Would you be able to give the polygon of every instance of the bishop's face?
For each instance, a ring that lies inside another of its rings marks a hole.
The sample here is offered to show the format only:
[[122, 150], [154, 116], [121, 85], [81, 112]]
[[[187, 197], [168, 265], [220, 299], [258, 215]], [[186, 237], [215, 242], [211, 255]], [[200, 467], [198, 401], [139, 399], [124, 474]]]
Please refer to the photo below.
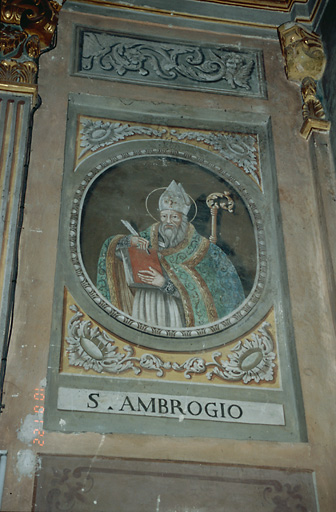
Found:
[[159, 233], [163, 239], [164, 245], [167, 248], [176, 246], [185, 238], [187, 223], [183, 221], [183, 215], [179, 212], [172, 210], [162, 210], [160, 213], [160, 220]]
[[171, 230], [175, 231], [181, 225], [182, 221], [182, 214], [173, 210], [162, 210], [160, 213], [160, 219], [164, 230]]

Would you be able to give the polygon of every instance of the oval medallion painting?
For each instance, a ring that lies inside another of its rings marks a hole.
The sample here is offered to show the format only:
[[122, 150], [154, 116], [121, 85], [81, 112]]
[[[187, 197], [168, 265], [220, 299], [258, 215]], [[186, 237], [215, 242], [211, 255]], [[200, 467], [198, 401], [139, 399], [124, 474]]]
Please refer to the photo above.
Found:
[[125, 160], [97, 174], [84, 198], [81, 218], [80, 249], [83, 264], [89, 279], [94, 285], [106, 312], [118, 320], [147, 333], [162, 336], [175, 336], [187, 331], [189, 336], [197, 336], [214, 332], [211, 326], [218, 326], [217, 331], [236, 322], [232, 318], [240, 310], [253, 289], [256, 272], [257, 251], [251, 214], [237, 189], [229, 181], [194, 162], [167, 156], [147, 156]]

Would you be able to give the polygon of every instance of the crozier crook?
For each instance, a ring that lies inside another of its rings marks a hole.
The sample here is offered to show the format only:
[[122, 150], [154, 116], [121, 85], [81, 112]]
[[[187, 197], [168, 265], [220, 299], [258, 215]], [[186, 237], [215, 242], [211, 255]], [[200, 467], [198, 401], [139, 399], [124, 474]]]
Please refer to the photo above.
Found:
[[210, 242], [216, 244], [217, 240], [217, 216], [219, 208], [229, 212], [229, 213], [233, 213], [234, 202], [229, 192], [225, 191], [222, 193], [212, 193], [208, 195], [206, 199], [206, 203], [210, 210], [211, 216], [211, 234], [209, 237]]

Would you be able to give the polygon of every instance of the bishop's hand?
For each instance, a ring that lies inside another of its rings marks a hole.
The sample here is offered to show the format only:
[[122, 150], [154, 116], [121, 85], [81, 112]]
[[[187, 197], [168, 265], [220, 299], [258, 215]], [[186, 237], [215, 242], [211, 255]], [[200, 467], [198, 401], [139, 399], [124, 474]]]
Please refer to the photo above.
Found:
[[132, 236], [130, 240], [130, 242], [131, 246], [145, 251], [148, 252], [149, 242], [149, 241], [144, 238], [137, 236]]
[[149, 266], [149, 270], [143, 270], [138, 272], [138, 276], [142, 282], [161, 288], [165, 283], [165, 279], [162, 274], [155, 269]]

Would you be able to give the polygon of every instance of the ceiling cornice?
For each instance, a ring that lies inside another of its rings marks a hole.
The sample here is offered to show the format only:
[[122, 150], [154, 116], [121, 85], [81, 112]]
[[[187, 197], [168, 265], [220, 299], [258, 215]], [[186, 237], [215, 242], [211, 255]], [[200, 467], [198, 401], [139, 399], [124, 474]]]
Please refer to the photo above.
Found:
[[212, 31], [219, 33], [230, 33], [251, 36], [257, 36], [277, 39], [277, 27], [287, 22], [297, 22], [305, 24], [309, 30], [314, 30], [328, 1], [329, 0], [182, 0], [170, 0], [168, 6], [166, 0], [130, 0], [126, 1], [114, 0], [66, 0], [65, 10], [122, 18], [126, 16], [129, 20], [169, 25], [175, 27]]
[[289, 12], [292, 8], [295, 3], [299, 3], [304, 4], [308, 3], [308, 0], [194, 0], [198, 2], [209, 3], [213, 3], [223, 5], [232, 5], [238, 7], [242, 7], [258, 9], [276, 10], [279, 11]]

